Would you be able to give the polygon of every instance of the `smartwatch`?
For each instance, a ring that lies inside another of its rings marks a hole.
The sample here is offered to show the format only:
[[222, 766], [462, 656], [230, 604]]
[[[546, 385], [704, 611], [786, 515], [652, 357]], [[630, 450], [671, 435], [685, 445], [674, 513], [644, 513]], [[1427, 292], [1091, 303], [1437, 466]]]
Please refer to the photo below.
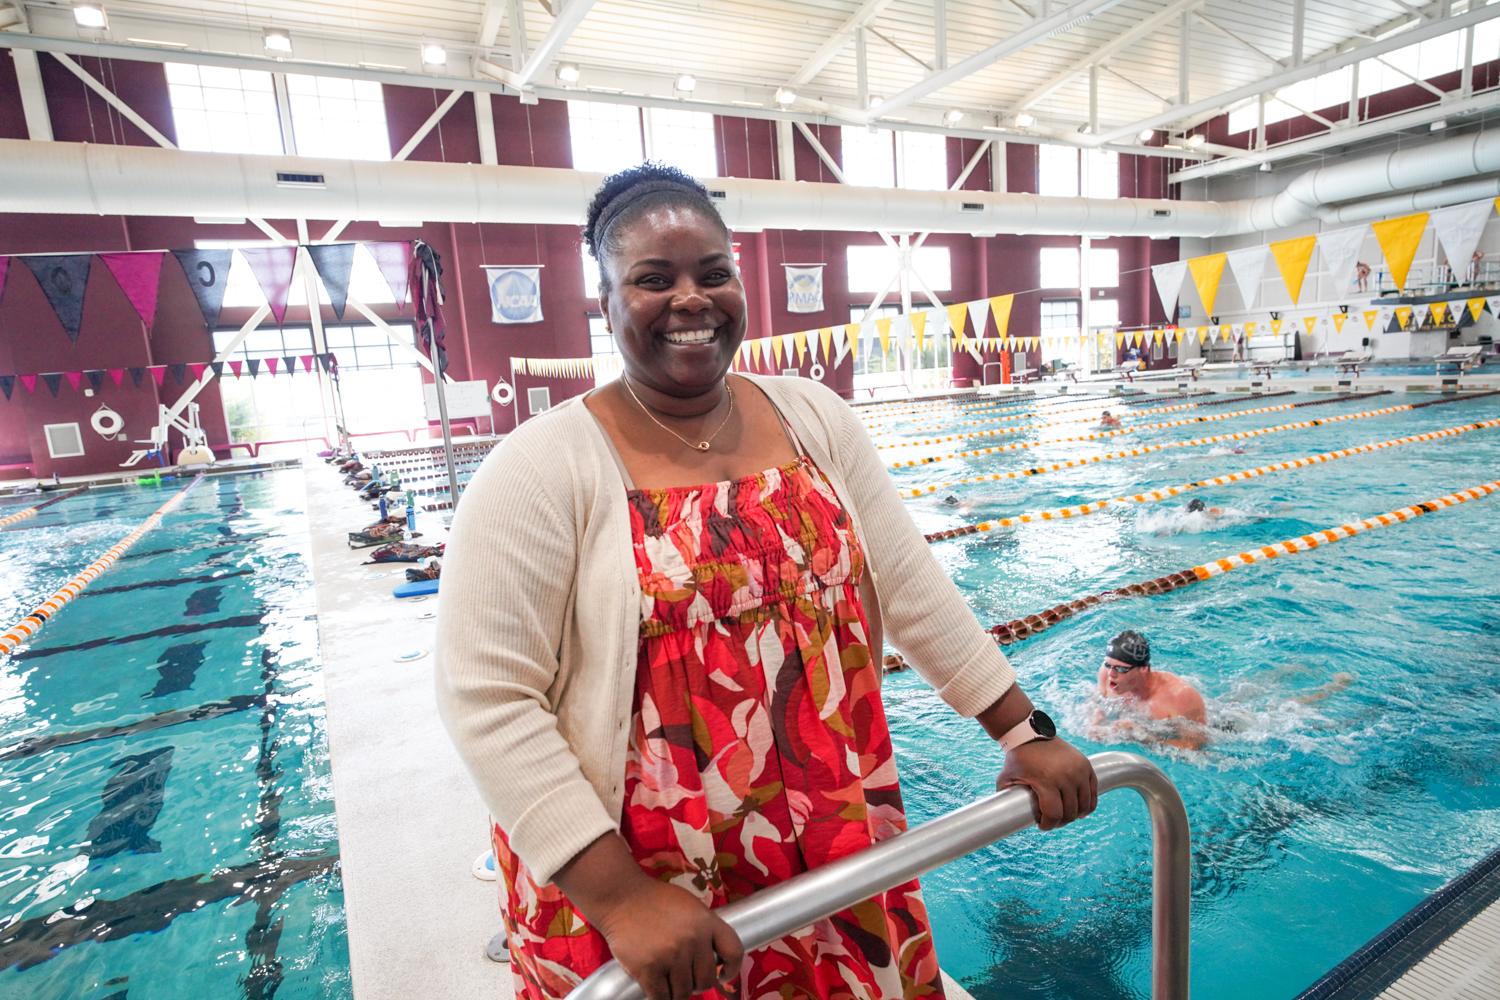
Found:
[[1033, 711], [1030, 715], [1001, 736], [998, 742], [1003, 751], [1008, 752], [1024, 744], [1035, 741], [1047, 741], [1056, 738], [1056, 728], [1052, 719], [1045, 713], [1038, 709]]

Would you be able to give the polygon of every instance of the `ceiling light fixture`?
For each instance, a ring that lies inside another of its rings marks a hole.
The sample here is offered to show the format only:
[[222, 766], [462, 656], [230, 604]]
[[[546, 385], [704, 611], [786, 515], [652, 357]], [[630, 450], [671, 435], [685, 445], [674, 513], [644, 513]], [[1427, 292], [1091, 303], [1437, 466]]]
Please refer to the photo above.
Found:
[[1185, 140], [1185, 145], [1190, 149], [1196, 149], [1204, 145], [1206, 138], [1202, 133], [1195, 133], [1188, 136]]
[[108, 27], [108, 20], [106, 12], [102, 4], [94, 3], [76, 3], [71, 10], [77, 27], [102, 30]]
[[272, 53], [284, 55], [292, 53], [292, 41], [290, 31], [282, 28], [264, 28], [263, 33], [263, 43], [265, 50]]
[[798, 96], [795, 91], [785, 87], [776, 89], [774, 97], [776, 103], [784, 107], [788, 106], [796, 102]]
[[1027, 129], [1035, 125], [1036, 120], [1034, 116], [1026, 112], [1020, 112], [1015, 115], [1014, 124], [1017, 128]]
[[867, 97], [866, 106], [867, 108], [873, 108], [883, 102], [883, 96], [875, 94], [872, 94]]
[[693, 75], [689, 74], [679, 74], [674, 81], [674, 89], [681, 93], [691, 93], [696, 89], [697, 81]]
[[944, 112], [943, 120], [947, 125], [952, 126], [957, 125], [966, 116], [962, 110], [955, 108], [951, 108]]
[[447, 61], [447, 52], [443, 45], [435, 43], [424, 43], [421, 47], [421, 60], [424, 67], [435, 68], [446, 66]]
[[1138, 140], [1143, 143], [1148, 142], [1155, 136], [1155, 129], [1145, 128], [1147, 129], [1142, 129], [1138, 135]]
[[1429, 130], [1434, 132], [1442, 130], [1447, 127], [1448, 123], [1445, 119], [1440, 119], [1429, 123]]
[[569, 63], [563, 63], [558, 65], [556, 72], [556, 76], [559, 82], [569, 85], [575, 84], [580, 80], [581, 74], [581, 70], [577, 64]]

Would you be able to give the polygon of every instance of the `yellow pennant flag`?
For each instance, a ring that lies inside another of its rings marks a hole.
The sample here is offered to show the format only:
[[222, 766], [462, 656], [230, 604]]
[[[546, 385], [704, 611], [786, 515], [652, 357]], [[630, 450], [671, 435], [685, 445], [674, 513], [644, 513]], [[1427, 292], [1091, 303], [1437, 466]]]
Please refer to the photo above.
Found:
[[1436, 302], [1429, 305], [1430, 313], [1434, 324], [1439, 326], [1443, 324], [1447, 311], [1446, 303]]
[[1476, 297], [1467, 300], [1467, 306], [1473, 320], [1478, 322], [1482, 313], [1483, 313], [1486, 301], [1484, 297]]
[[1272, 242], [1269, 246], [1293, 303], [1297, 303], [1309, 263], [1315, 247], [1316, 236], [1309, 236]]
[[1135, 330], [1131, 336], [1131, 341], [1133, 346], [1138, 347], [1141, 345], [1144, 336], [1144, 332], [1140, 330]]
[[1233, 332], [1233, 328], [1231, 324], [1220, 324], [1219, 329], [1219, 336], [1225, 339], [1232, 339]]
[[1179, 345], [1182, 341], [1184, 336], [1184, 330], [1179, 327], [1173, 328], [1173, 333], [1175, 340]]
[[989, 299], [991, 309], [995, 322], [998, 336], [1002, 337], [1006, 336], [1014, 300], [1014, 293], [998, 296], [994, 296]]
[[777, 369], [781, 368], [782, 364], [782, 338], [777, 336], [771, 336], [771, 347]]
[[[861, 336], [861, 325], [856, 323], [845, 324], [845, 339], [852, 360], [857, 360]], [[830, 358], [834, 357], [830, 352]]]
[[1270, 321], [1270, 326], [1273, 334], [1280, 336], [1284, 321], [1279, 318], [1277, 318]]
[[1188, 268], [1206, 314], [1213, 315], [1214, 305], [1227, 259], [1227, 253], [1221, 252], [1190, 259], [1188, 263]]
[[1398, 321], [1400, 329], [1405, 330], [1408, 326], [1414, 310], [1409, 306], [1397, 306], [1394, 311]]
[[1318, 318], [1315, 314], [1302, 317], [1302, 323], [1309, 337], [1317, 323]]
[[1164, 338], [1164, 331], [1160, 328], [1153, 330], [1154, 340], [1157, 345], [1162, 345]]
[[1196, 331], [1200, 346], [1207, 342], [1208, 338], [1208, 328], [1205, 326], [1199, 326]]
[[1403, 290], [1410, 267], [1418, 248], [1429, 218], [1428, 212], [1421, 212], [1410, 215], [1374, 223], [1372, 228], [1385, 256], [1386, 262], [1399, 289]]
[[883, 355], [889, 355], [890, 347], [890, 334], [892, 321], [892, 317], [883, 317], [875, 321]]
[[1341, 333], [1344, 325], [1348, 318], [1347, 314], [1341, 311], [1335, 311], [1331, 314], [1331, 318], [1335, 327], [1336, 331]]
[[920, 310], [909, 315], [915, 338], [916, 349], [920, 353], [925, 347], [925, 330], [928, 314], [926, 310]]
[[1362, 311], [1361, 316], [1365, 323], [1368, 330], [1373, 330], [1374, 325], [1379, 315], [1379, 309], [1371, 309]]
[[794, 343], [796, 350], [797, 361], [799, 366], [803, 365], [807, 352], [807, 332], [803, 331], [794, 334]]
[[1115, 335], [1116, 345], [1117, 349], [1123, 347], [1127, 335], [1122, 331], [1117, 331]]
[[1258, 325], [1254, 322], [1248, 322], [1244, 324], [1245, 337], [1249, 338], [1255, 334]]
[[950, 327], [952, 344], [956, 349], [964, 338], [966, 320], [968, 309], [964, 302], [947, 306], [946, 311]]
[[[820, 358], [831, 363], [832, 359], [831, 346], [833, 331], [831, 327], [820, 328], [818, 335], [818, 341], [820, 349]], [[846, 325], [846, 342], [850, 342], [853, 338], [848, 337], [848, 329]], [[848, 324], [854, 327], [856, 336], [858, 329], [857, 324]]]

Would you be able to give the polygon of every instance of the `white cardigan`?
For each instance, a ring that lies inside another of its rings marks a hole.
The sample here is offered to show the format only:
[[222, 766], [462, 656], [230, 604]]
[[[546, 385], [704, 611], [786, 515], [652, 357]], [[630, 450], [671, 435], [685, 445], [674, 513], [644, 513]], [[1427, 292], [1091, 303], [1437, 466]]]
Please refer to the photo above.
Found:
[[[624, 482], [605, 433], [578, 397], [522, 424], [484, 461], [472, 480], [454, 519], [443, 568], [436, 660], [437, 702], [444, 722], [489, 809], [532, 874], [542, 884], [599, 836], [618, 828], [637, 660], [640, 598]], [[907, 513], [860, 421], [845, 402], [821, 384], [801, 378], [754, 377], [849, 510], [872, 572], [885, 634], [950, 706], [970, 717], [998, 701], [1016, 679], [1008, 661], [974, 617]]]

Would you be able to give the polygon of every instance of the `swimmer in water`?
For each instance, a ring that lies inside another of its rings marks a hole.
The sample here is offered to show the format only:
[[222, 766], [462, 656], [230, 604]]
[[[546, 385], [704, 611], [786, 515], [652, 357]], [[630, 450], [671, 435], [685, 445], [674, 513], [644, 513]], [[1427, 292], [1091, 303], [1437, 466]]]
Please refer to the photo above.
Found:
[[1110, 410], [1105, 410], [1101, 416], [1099, 426], [1103, 428], [1117, 428], [1121, 426], [1120, 420], [1112, 414]]
[[1226, 512], [1225, 508], [1219, 507], [1210, 507], [1200, 498], [1194, 498], [1187, 503], [1186, 507], [1187, 513], [1200, 513], [1210, 520], [1216, 520], [1223, 516]]
[[[1201, 749], [1205, 741], [1206, 710], [1203, 698], [1185, 679], [1165, 671], [1152, 669], [1150, 644], [1145, 636], [1133, 630], [1126, 630], [1109, 641], [1098, 677], [1101, 698], [1119, 698], [1134, 702], [1154, 720], [1180, 720], [1177, 736], [1162, 740], [1168, 744], [1183, 749]], [[1096, 723], [1103, 721], [1101, 712], [1095, 716]]]

